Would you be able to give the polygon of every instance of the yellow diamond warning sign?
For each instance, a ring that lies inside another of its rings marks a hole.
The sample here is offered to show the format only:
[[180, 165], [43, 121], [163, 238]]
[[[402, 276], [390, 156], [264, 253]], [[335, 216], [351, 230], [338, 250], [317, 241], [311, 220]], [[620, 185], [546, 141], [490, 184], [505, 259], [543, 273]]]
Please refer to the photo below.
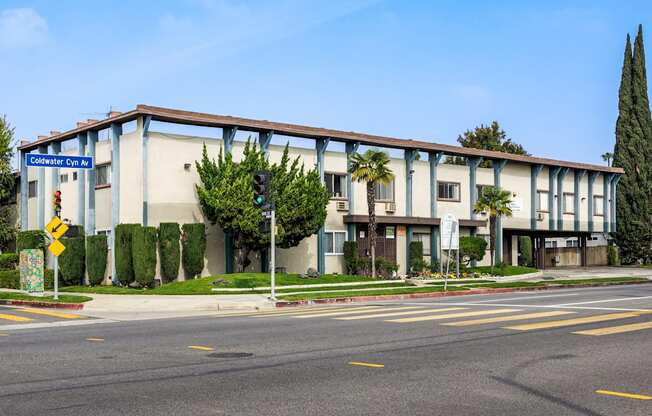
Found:
[[65, 246], [58, 240], [54, 240], [48, 247], [48, 249], [53, 255], [58, 257], [65, 249]]
[[46, 229], [54, 239], [58, 239], [65, 235], [65, 234], [69, 228], [65, 223], [63, 223], [59, 217], [55, 216], [46, 226]]

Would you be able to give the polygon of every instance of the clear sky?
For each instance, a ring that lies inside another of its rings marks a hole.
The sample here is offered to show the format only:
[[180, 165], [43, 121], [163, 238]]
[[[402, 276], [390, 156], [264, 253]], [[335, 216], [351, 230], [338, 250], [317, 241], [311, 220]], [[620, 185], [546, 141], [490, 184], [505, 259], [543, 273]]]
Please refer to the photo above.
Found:
[[139, 103], [448, 143], [455, 143], [458, 133], [496, 119], [514, 139], [534, 155], [603, 164], [600, 154], [613, 149], [619, 78], [626, 32], [635, 33], [638, 22], [652, 29], [652, 1], [521, 1], [440, 0], [424, 1], [306, 1], [160, 0], [154, 1], [0, 0], [0, 110], [16, 128], [17, 137], [34, 139], [36, 135], [74, 127], [75, 121], [99, 117], [111, 107], [127, 112]]

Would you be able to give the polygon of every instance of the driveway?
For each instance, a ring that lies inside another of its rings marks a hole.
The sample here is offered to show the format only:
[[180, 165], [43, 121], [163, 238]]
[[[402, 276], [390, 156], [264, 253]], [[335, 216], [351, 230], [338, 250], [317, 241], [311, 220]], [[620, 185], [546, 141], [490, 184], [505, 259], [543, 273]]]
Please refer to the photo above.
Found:
[[561, 268], [547, 269], [543, 270], [542, 276], [533, 280], [570, 279], [597, 278], [620, 277], [641, 277], [652, 278], [652, 269], [633, 267], [614, 267], [601, 266], [597, 267], [577, 268]]

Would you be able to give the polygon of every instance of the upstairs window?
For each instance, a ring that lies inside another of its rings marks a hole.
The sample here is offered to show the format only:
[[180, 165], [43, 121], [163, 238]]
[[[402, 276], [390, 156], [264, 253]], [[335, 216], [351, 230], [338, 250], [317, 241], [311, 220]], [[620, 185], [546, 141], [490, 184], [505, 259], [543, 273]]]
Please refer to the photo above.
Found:
[[68, 181], [68, 175], [67, 173], [65, 174], [61, 174], [60, 177], [60, 183], [67, 183]]
[[376, 201], [383, 202], [394, 202], [394, 180], [388, 183], [381, 183], [377, 182], [375, 185], [375, 195]]
[[452, 182], [438, 182], [438, 200], [460, 202], [460, 184]]
[[564, 193], [563, 196], [563, 210], [564, 214], [574, 214], [575, 212], [575, 201], [574, 197], [575, 197], [573, 193]]
[[29, 181], [28, 186], [28, 197], [31, 198], [36, 197], [37, 195], [37, 181], [35, 180], [33, 181]]
[[111, 164], [101, 165], [97, 166], [95, 171], [96, 175], [96, 187], [103, 187], [111, 185]]
[[325, 183], [326, 188], [332, 198], [337, 199], [343, 199], [347, 198], [347, 190], [346, 183], [347, 177], [345, 174], [331, 173], [325, 173], [324, 177]]
[[604, 212], [603, 207], [604, 209], [603, 201], [604, 203], [603, 196], [602, 196], [597, 195], [593, 197], [593, 215], [598, 216], [604, 216]]
[[549, 212], [549, 206], [548, 202], [549, 192], [544, 190], [540, 190], [538, 191], [537, 192], [537, 211], [540, 212]]

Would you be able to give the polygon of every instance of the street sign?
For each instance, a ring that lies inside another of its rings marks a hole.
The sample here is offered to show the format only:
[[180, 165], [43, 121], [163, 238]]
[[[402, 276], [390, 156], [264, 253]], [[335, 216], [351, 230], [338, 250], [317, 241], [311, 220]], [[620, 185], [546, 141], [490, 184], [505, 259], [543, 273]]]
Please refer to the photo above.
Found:
[[59, 257], [64, 250], [65, 250], [65, 246], [57, 239], [55, 239], [48, 247], [48, 249], [54, 256]]
[[55, 216], [46, 226], [46, 231], [56, 240], [57, 240], [64, 236], [67, 231], [68, 231], [69, 227], [64, 223], [62, 221], [59, 217]]
[[25, 155], [26, 161], [26, 165], [30, 167], [60, 168], [81, 169], [94, 169], [94, 162], [93, 157], [83, 156], [53, 155], [47, 154], [28, 153]]
[[442, 218], [441, 225], [441, 250], [459, 250], [459, 222], [453, 214], [447, 214]]

